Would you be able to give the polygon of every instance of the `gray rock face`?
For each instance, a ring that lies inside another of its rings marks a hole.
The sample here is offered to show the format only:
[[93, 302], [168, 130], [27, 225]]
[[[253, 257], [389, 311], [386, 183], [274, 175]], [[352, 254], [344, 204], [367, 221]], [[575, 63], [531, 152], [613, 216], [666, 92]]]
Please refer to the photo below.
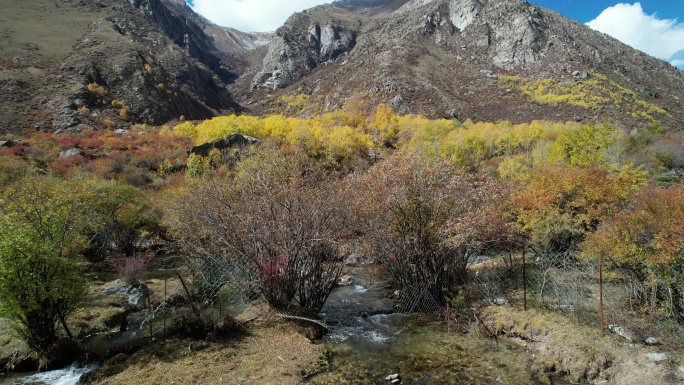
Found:
[[164, 33], [177, 45], [185, 50], [189, 56], [199, 61], [210, 69], [225, 83], [231, 83], [236, 77], [236, 75], [228, 71], [222, 66], [220, 58], [213, 53], [216, 49], [210, 37], [204, 33], [201, 27], [186, 17], [182, 14], [176, 12], [174, 8], [165, 6], [163, 2], [159, 0], [132, 0], [132, 5], [139, 9], [152, 21], [157, 24]]
[[353, 48], [355, 41], [355, 33], [347, 30], [335, 27], [331, 25], [327, 25], [321, 29], [320, 36], [320, 42], [319, 57], [321, 61], [333, 60], [343, 53]]
[[537, 7], [529, 4], [517, 2], [498, 2], [494, 8], [494, 12], [499, 17], [498, 24], [493, 28], [494, 34], [493, 54], [492, 60], [493, 64], [501, 68], [510, 69], [539, 61], [541, 51], [545, 44], [544, 38], [547, 25], [542, 14]]
[[[296, 14], [288, 20], [288, 24], [278, 30], [271, 43], [264, 59], [261, 71], [253, 78], [251, 88], [280, 89], [288, 86], [294, 83], [323, 63], [336, 60], [337, 58], [353, 49], [356, 43], [357, 32], [345, 25], [348, 21], [331, 18], [322, 18], [325, 23], [317, 22], [312, 22], [308, 14]], [[303, 30], [301, 25], [309, 25]]]
[[460, 30], [464, 29], [472, 23], [482, 8], [485, 0], [453, 0], [450, 4], [450, 12], [449, 16], [453, 25]]

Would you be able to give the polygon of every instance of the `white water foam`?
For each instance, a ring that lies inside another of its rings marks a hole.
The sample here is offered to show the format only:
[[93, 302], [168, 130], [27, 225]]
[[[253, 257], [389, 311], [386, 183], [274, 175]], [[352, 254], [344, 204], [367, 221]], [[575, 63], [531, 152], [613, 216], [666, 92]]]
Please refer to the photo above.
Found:
[[26, 378], [20, 384], [27, 385], [76, 385], [83, 374], [84, 374], [98, 367], [94, 366], [78, 367], [77, 365], [72, 365], [71, 367], [67, 368], [39, 373]]

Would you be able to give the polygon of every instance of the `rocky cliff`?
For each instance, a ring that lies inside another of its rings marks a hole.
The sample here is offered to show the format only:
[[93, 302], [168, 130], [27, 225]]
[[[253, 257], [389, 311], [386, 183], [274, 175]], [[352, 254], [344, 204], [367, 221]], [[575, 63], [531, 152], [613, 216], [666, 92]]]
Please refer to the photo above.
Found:
[[680, 103], [684, 96], [684, 73], [668, 64], [629, 47], [609, 37], [556, 13], [520, 0], [343, 0], [294, 15], [278, 31], [263, 62], [250, 78], [241, 77], [235, 90], [252, 90], [244, 102], [255, 113], [278, 112], [280, 95], [308, 94], [308, 105], [301, 112], [325, 111], [344, 107], [350, 103], [373, 106], [381, 102], [388, 103], [401, 113], [417, 113], [435, 117], [454, 117], [459, 119], [528, 121], [534, 119], [596, 121], [610, 120], [627, 127], [639, 128], [656, 120], [671, 128], [681, 127], [684, 117]]
[[354, 48], [357, 34], [361, 27], [361, 20], [348, 13], [337, 8], [323, 7], [317, 7], [290, 17], [285, 26], [277, 30], [270, 44], [263, 62], [263, 68], [254, 78], [252, 82], [252, 89], [262, 88], [277, 89], [291, 85], [321, 65], [331, 63]]
[[8, 21], [0, 47], [12, 59], [2, 62], [3, 73], [0, 82], [0, 131], [20, 131], [28, 129], [53, 130], [77, 130], [112, 126], [123, 127], [135, 123], [161, 124], [182, 116], [189, 119], [207, 118], [219, 113], [230, 113], [240, 110], [225, 86], [236, 78], [237, 74], [229, 69], [212, 39], [200, 26], [178, 9], [160, 0], [37, 0], [32, 2], [13, 2], [5, 9]]

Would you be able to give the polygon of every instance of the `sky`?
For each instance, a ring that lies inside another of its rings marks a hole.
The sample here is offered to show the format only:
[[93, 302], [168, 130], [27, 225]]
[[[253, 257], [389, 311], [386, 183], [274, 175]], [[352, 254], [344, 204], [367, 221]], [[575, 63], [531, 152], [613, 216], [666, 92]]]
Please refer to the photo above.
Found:
[[[582, 22], [594, 29], [607, 34], [629, 45], [684, 69], [684, 0], [643, 0], [639, 1], [599, 0], [529, 0], [534, 4], [557, 11], [565, 16]], [[331, 2], [327, 0], [186, 0], [194, 10], [216, 24], [234, 28], [245, 32], [264, 31], [273, 31], [283, 24], [288, 17], [294, 13], [322, 4]]]

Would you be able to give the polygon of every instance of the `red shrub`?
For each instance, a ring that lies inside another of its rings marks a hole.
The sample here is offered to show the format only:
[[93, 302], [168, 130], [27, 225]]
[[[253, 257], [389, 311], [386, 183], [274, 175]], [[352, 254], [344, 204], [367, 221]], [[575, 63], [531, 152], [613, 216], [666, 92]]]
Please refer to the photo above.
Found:
[[139, 255], [128, 257], [121, 255], [111, 261], [111, 265], [116, 271], [118, 278], [130, 284], [135, 283], [149, 261], [151, 257], [143, 255]]
[[22, 145], [16, 145], [6, 150], [4, 154], [8, 156], [15, 155], [22, 157], [25, 155], [25, 147]]

